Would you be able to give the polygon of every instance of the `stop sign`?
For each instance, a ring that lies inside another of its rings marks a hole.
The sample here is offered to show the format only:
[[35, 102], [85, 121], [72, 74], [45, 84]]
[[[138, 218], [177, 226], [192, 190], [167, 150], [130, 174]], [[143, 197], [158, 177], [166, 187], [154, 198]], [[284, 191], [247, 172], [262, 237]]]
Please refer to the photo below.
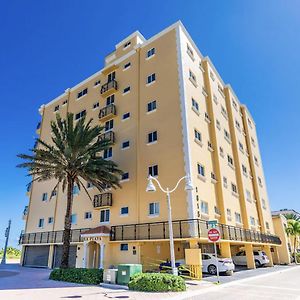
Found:
[[218, 242], [220, 239], [220, 233], [218, 229], [216, 228], [211, 228], [208, 232], [208, 238], [210, 242]]

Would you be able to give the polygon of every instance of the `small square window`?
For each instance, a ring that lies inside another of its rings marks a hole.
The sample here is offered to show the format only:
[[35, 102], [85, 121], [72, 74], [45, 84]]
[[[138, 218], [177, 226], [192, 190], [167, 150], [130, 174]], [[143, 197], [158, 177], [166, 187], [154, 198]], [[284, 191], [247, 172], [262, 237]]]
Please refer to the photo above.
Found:
[[147, 79], [146, 83], [149, 84], [153, 82], [155, 82], [156, 78], [156, 74], [154, 73], [150, 75], [147, 77]]
[[93, 109], [95, 109], [99, 107], [99, 102], [97, 102], [93, 104]]
[[57, 105], [56, 107], [55, 105], [54, 112], [59, 111], [59, 105]]
[[123, 47], [124, 50], [130, 46], [131, 45], [131, 41], [129, 41], [125, 43]]
[[129, 62], [125, 64], [123, 69], [125, 70], [129, 68], [130, 68], [131, 64], [130, 62]]
[[128, 251], [128, 244], [127, 243], [125, 244], [121, 243], [123, 244], [120, 244], [120, 251]]
[[208, 203], [204, 201], [201, 201], [201, 213], [206, 214], [208, 214], [209, 213], [208, 208]]
[[84, 89], [79, 92], [78, 91], [77, 98], [78, 99], [82, 97], [88, 93], [88, 88], [86, 88]]
[[104, 159], [111, 158], [113, 155], [112, 147], [108, 147], [110, 148], [104, 150], [103, 155], [103, 157]]
[[152, 177], [158, 176], [158, 165], [152, 165], [154, 166], [150, 166], [148, 169], [148, 175], [154, 176]]
[[157, 141], [158, 140], [157, 131], [154, 131], [148, 134], [148, 143], [152, 143]]
[[124, 149], [129, 148], [130, 144], [130, 142], [128, 141], [126, 141], [122, 143], [122, 149]]
[[38, 226], [39, 228], [43, 228], [44, 226], [44, 220], [42, 217], [40, 220], [39, 218]]
[[129, 208], [127, 207], [121, 207], [120, 212], [121, 215], [128, 215], [129, 212]]
[[129, 118], [130, 118], [130, 112], [126, 112], [128, 113], [124, 113], [122, 117], [123, 120], [125, 120]]
[[153, 202], [155, 203], [150, 203], [149, 206], [149, 215], [151, 216], [155, 215], [159, 215], [159, 203], [157, 202]]
[[129, 93], [131, 88], [129, 87], [131, 86], [127, 86], [125, 89], [124, 87], [123, 94]]
[[92, 219], [92, 212], [85, 212], [84, 215], [84, 219]]
[[205, 177], [205, 167], [202, 165], [198, 163], [197, 166], [198, 174], [204, 177]]
[[49, 217], [48, 220], [48, 224], [53, 224], [54, 220], [54, 218], [53, 217]]
[[128, 180], [129, 178], [129, 173], [127, 172], [125, 173], [123, 173], [121, 177], [121, 180]]
[[156, 101], [155, 100], [148, 103], [147, 104], [147, 112], [150, 112], [156, 110]]
[[42, 201], [47, 201], [48, 199], [48, 194], [47, 193], [43, 193], [42, 196]]
[[155, 48], [151, 48], [151, 49], [147, 51], [147, 58], [148, 58], [152, 57], [155, 53], [156, 52]]

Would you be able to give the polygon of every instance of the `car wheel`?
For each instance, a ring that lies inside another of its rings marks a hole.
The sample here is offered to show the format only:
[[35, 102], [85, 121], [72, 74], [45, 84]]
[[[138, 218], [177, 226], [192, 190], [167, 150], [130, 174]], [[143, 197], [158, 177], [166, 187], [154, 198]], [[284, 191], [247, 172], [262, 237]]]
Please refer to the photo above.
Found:
[[260, 264], [259, 260], [255, 260], [255, 266], [257, 267], [261, 267], [261, 262]]
[[208, 268], [208, 273], [212, 275], [216, 275], [217, 273], [217, 269], [215, 265], [209, 265]]

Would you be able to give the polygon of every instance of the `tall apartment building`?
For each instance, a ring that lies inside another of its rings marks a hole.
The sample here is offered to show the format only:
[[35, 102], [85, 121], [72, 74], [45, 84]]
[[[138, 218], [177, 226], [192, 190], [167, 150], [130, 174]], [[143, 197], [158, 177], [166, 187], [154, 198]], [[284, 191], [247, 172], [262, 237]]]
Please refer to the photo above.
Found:
[[[73, 113], [76, 121], [84, 116], [105, 127], [104, 134], [115, 143], [110, 150], [103, 154], [106, 159], [113, 159], [125, 173], [121, 180], [122, 189], [100, 192], [87, 182], [88, 191], [95, 198], [92, 203], [83, 191], [74, 190], [74, 204], [72, 214], [72, 230], [71, 265], [79, 267], [105, 267], [122, 263], [142, 263], [145, 269], [151, 268], [153, 261], [169, 258], [167, 215], [167, 203], [162, 192], [146, 193], [147, 178], [149, 174], [157, 177], [163, 186], [172, 188], [181, 176], [190, 175], [194, 187], [194, 191], [185, 191], [183, 185], [172, 196], [172, 212], [175, 242], [176, 259], [182, 259], [186, 248], [199, 247], [204, 251], [211, 251], [207, 238], [207, 220], [217, 218], [222, 235], [218, 248], [222, 255], [230, 256], [242, 248], [246, 251], [249, 269], [254, 267], [253, 248], [263, 248], [270, 256], [280, 244], [280, 239], [274, 235], [272, 220], [254, 120], [245, 105], [241, 104], [231, 87], [225, 84], [209, 58], [202, 55], [181, 22], [177, 22], [151, 38], [146, 40], [139, 32], [135, 32], [116, 45], [115, 50], [105, 58], [105, 66], [98, 72], [71, 88], [66, 89], [64, 93], [39, 109], [42, 119], [37, 131], [41, 139], [50, 142], [50, 121], [55, 119], [56, 112], [64, 117], [69, 112]], [[53, 267], [59, 265], [66, 200], [60, 185], [50, 201], [50, 192], [55, 185], [54, 181], [40, 183], [36, 181], [29, 190], [30, 201], [24, 215], [26, 225], [21, 240], [23, 247], [22, 264]]]

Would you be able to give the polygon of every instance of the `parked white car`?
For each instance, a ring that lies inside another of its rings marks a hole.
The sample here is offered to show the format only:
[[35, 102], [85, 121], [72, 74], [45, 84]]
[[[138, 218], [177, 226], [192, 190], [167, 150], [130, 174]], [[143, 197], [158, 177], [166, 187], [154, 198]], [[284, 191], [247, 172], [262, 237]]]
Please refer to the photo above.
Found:
[[212, 275], [216, 275], [217, 273], [217, 265], [218, 263], [219, 273], [224, 273], [229, 274], [231, 275], [235, 268], [235, 266], [231, 258], [227, 258], [219, 257], [218, 255], [217, 260], [214, 254], [206, 253], [202, 253], [202, 272], [211, 274]]
[[[253, 252], [254, 258], [256, 267], [259, 267], [264, 266], [264, 265], [269, 263], [269, 259], [264, 251], [256, 250], [254, 251]], [[247, 264], [246, 254], [245, 251], [240, 251], [234, 256], [232, 256], [233, 262], [237, 265], [239, 265], [246, 266]]]

